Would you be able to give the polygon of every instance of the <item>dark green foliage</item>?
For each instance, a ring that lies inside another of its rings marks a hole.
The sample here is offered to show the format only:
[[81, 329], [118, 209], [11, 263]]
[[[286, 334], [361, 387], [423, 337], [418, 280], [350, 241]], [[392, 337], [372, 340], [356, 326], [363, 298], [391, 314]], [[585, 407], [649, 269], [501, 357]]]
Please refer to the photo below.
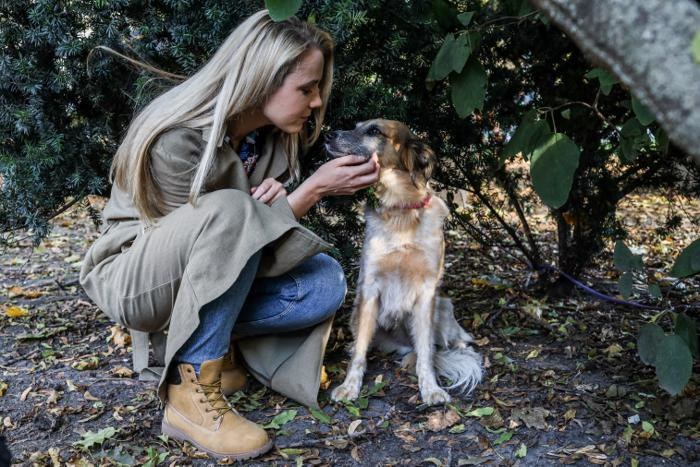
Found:
[[[672, 147], [667, 154], [663, 134], [623, 88], [601, 70], [594, 71], [573, 43], [521, 0], [474, 1], [416, 0], [409, 2], [370, 0], [305, 0], [296, 15], [316, 22], [332, 34], [337, 43], [335, 84], [327, 121], [328, 128], [348, 128], [363, 119], [382, 117], [405, 121], [434, 148], [441, 161], [436, 177], [439, 186], [470, 191], [472, 206], [456, 213], [455, 222], [483, 244], [508, 246], [518, 258], [533, 266], [556, 261], [563, 270], [578, 274], [611, 238], [625, 236], [615, 218], [616, 204], [629, 193], [643, 187], [675, 187], [675, 168], [686, 162]], [[87, 0], [73, 2], [2, 0], [0, 4], [0, 129], [3, 138], [0, 153], [0, 226], [2, 231], [30, 227], [38, 241], [46, 231], [46, 220], [64, 205], [90, 193], [107, 194], [107, 173], [111, 158], [135, 110], [172, 83], [146, 73], [94, 47], [102, 45], [180, 76], [192, 74], [210, 55], [239, 21], [263, 6], [264, 1], [174, 0], [155, 2]], [[514, 141], [527, 139], [524, 157], [530, 156], [551, 133], [564, 134], [580, 152], [577, 165], [567, 164], [567, 181], [553, 193], [551, 213], [558, 223], [558, 259], [547, 258], [536, 238], [530, 235], [526, 212], [537, 195], [529, 194], [530, 173], [509, 167], [519, 151], [518, 144], [506, 142], [515, 132]], [[356, 199], [328, 199], [306, 221], [334, 243], [341, 257], [354, 258], [363, 226]], [[307, 173], [326, 159], [319, 144], [303, 160]], [[500, 213], [510, 211], [521, 221], [507, 223]], [[534, 128], [515, 131], [523, 120]], [[491, 196], [494, 187], [503, 194], [497, 200]], [[442, 47], [443, 51], [437, 68], [432, 66]], [[464, 115], [475, 108], [474, 114], [461, 119], [455, 107]]]

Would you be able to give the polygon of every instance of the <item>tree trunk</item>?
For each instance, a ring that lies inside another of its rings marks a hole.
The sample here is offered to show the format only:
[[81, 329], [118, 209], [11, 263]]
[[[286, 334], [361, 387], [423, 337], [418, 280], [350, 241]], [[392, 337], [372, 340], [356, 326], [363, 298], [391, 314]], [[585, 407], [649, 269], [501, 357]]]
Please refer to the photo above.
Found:
[[582, 51], [607, 68], [632, 90], [635, 96], [653, 113], [672, 141], [693, 157], [700, 166], [700, 64], [695, 62], [691, 52], [691, 42], [700, 29], [700, 5], [694, 0], [530, 0], [533, 5], [540, 9], [576, 43]]

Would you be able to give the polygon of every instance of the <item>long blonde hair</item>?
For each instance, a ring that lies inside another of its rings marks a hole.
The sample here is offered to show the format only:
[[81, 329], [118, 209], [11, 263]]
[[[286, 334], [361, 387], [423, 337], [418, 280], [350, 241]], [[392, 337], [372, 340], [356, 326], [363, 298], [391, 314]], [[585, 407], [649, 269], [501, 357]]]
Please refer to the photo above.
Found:
[[160, 191], [151, 172], [150, 149], [155, 140], [164, 132], [175, 127], [184, 127], [196, 129], [211, 127], [211, 134], [200, 160], [190, 190], [189, 201], [195, 205], [214, 160], [218, 143], [222, 138], [226, 122], [245, 111], [263, 105], [266, 99], [282, 85], [284, 79], [295, 67], [308, 50], [315, 48], [321, 51], [324, 57], [323, 77], [319, 84], [322, 106], [313, 110], [314, 132], [309, 132], [306, 126], [298, 134], [277, 134], [285, 148], [292, 177], [299, 179], [298, 154], [316, 141], [320, 133], [332, 84], [333, 62], [333, 43], [329, 34], [313, 25], [294, 17], [275, 23], [265, 9], [252, 15], [235, 28], [207, 63], [191, 77], [153, 100], [132, 121], [112, 163], [111, 180], [120, 188], [130, 193], [136, 207], [144, 220], [150, 221], [163, 215], [163, 205]]

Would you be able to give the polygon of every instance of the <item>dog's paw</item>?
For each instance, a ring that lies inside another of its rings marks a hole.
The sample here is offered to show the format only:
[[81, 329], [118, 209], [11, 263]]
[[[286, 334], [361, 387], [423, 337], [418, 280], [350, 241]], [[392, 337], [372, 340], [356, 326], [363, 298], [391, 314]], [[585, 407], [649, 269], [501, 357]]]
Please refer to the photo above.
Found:
[[435, 405], [444, 404], [450, 402], [451, 398], [446, 391], [439, 387], [434, 387], [432, 388], [421, 388], [421, 396], [424, 403], [431, 405]]
[[334, 389], [331, 394], [332, 400], [337, 402], [344, 400], [354, 400], [358, 398], [361, 386], [361, 384], [356, 384], [347, 381], [342, 384]]

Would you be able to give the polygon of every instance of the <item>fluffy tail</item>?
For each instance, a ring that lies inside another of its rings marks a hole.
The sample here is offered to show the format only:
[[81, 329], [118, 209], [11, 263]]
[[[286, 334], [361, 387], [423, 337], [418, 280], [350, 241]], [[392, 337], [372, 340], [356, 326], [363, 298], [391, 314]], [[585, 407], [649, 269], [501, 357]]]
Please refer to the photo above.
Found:
[[470, 393], [482, 379], [482, 357], [470, 347], [456, 348], [443, 350], [439, 350], [435, 353], [434, 360], [435, 367], [439, 375], [449, 380], [452, 384], [446, 387], [446, 389], [456, 389], [463, 393]]

